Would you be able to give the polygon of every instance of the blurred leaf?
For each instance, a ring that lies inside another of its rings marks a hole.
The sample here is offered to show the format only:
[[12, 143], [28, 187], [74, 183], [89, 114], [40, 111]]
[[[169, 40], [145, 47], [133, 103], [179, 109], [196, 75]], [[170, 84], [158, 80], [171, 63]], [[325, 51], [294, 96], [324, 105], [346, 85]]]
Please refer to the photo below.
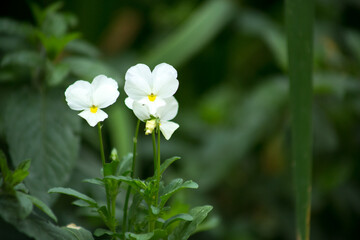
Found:
[[5, 55], [2, 59], [1, 64], [2, 67], [10, 65], [24, 67], [36, 68], [37, 67], [43, 62], [43, 60], [39, 53], [35, 51], [27, 50], [21, 50], [19, 51], [13, 52]]
[[27, 23], [20, 23], [12, 19], [6, 18], [0, 18], [0, 32], [1, 34], [5, 34], [17, 36], [22, 37], [28, 37], [32, 35], [34, 30], [33, 26]]
[[113, 234], [113, 232], [109, 230], [100, 228], [98, 228], [94, 231], [94, 235], [97, 237], [103, 236], [104, 235], [108, 235], [112, 236]]
[[0, 169], [2, 174], [2, 178], [6, 181], [7, 177], [12, 174], [9, 168], [8, 167], [7, 160], [5, 155], [1, 149], [0, 150]]
[[57, 219], [55, 215], [52, 211], [47, 205], [37, 198], [33, 196], [29, 195], [26, 195], [27, 198], [37, 207], [51, 218], [56, 222], [57, 222]]
[[60, 239], [65, 240], [94, 240], [90, 232], [82, 228], [80, 230], [76, 230], [76, 232], [82, 232], [82, 235], [74, 235], [74, 233], [67, 230], [69, 229], [65, 227], [61, 228], [52, 224], [47, 220], [42, 219], [38, 215], [34, 214], [29, 215], [26, 219], [19, 219], [19, 214], [22, 214], [22, 209], [17, 202], [11, 198], [0, 196], [0, 216], [7, 222], [11, 224], [19, 231], [35, 239], [42, 240], [56, 240]]
[[296, 239], [303, 240], [309, 239], [310, 235], [311, 197], [312, 155], [312, 110], [313, 88], [312, 72], [313, 64], [313, 35], [314, 13], [314, 1], [310, 0], [303, 1], [301, 0], [287, 0], [285, 9], [288, 44], [289, 75], [290, 81], [290, 109], [292, 121], [291, 125], [292, 131], [291, 155], [294, 167], [293, 173], [295, 188], [296, 210]]
[[96, 58], [100, 56], [100, 52], [96, 47], [85, 41], [81, 39], [75, 39], [67, 44], [65, 48], [66, 53], [67, 52], [79, 54], [93, 58]]
[[70, 188], [57, 187], [49, 189], [48, 193], [59, 193], [72, 196], [80, 199], [88, 203], [92, 206], [97, 206], [97, 204], [95, 200], [91, 198], [86, 195], [79, 192], [75, 190]]
[[[24, 181], [32, 194], [48, 204], [53, 201], [47, 193], [48, 189], [54, 186], [64, 185], [68, 181], [75, 162], [79, 146], [79, 137], [77, 133], [79, 130], [79, 118], [67, 108], [62, 91], [52, 90], [46, 93], [46, 94], [27, 89], [23, 89], [12, 93], [6, 103], [4, 111], [4, 122], [6, 138], [9, 145], [9, 150], [12, 161], [15, 165], [28, 158], [32, 159], [32, 169], [31, 173]], [[31, 147], [28, 146], [31, 142]]]
[[18, 212], [20, 219], [24, 219], [32, 212], [33, 208], [33, 204], [31, 200], [29, 199], [27, 194], [17, 191], [16, 192], [16, 197], [18, 201], [19, 205], [19, 210]]
[[190, 210], [189, 214], [193, 217], [192, 221], [181, 222], [174, 230], [169, 236], [168, 240], [185, 240], [189, 238], [196, 230], [197, 226], [207, 217], [208, 213], [212, 210], [213, 206], [203, 206], [199, 207], [196, 207]]
[[286, 42], [284, 34], [277, 25], [273, 23], [270, 19], [263, 15], [259, 12], [252, 11], [248, 9], [241, 10], [241, 12], [238, 19], [241, 30], [249, 34], [253, 34], [258, 36], [262, 38], [268, 46], [272, 52], [278, 64], [283, 70], [287, 69], [287, 55]]
[[48, 62], [47, 61], [46, 68], [46, 81], [48, 85], [53, 87], [58, 85], [63, 81], [64, 81], [67, 76], [68, 76], [70, 69], [68, 65], [61, 63], [60, 63], [53, 65], [52, 63]]
[[109, 77], [116, 79], [120, 79], [118, 71], [109, 67], [109, 66], [98, 60], [82, 57], [68, 57], [63, 60], [63, 63], [67, 63], [70, 68], [70, 71], [78, 77], [87, 80], [93, 79], [96, 75], [103, 74]]
[[[204, 136], [202, 144], [203, 148], [198, 148], [191, 152], [184, 152], [186, 155], [181, 162], [183, 166], [182, 176], [196, 176], [202, 190], [214, 187], [220, 180], [225, 178], [230, 170], [243, 159], [245, 155], [249, 153], [256, 144], [260, 142], [277, 123], [281, 121], [283, 109], [288, 98], [288, 85], [285, 77], [273, 77], [275, 78], [266, 79], [260, 84], [253, 89], [248, 91], [243, 98], [244, 102], [235, 102], [235, 106], [230, 106], [227, 118], [233, 121], [222, 128], [216, 126], [216, 129], [209, 129], [207, 125], [203, 128], [191, 129], [197, 136]], [[222, 164], [218, 164], [220, 160]], [[213, 167], [215, 163], [217, 167]]]
[[358, 62], [360, 62], [360, 33], [352, 30], [349, 30], [345, 32], [345, 40], [348, 45], [349, 45], [350, 49], [351, 50], [353, 55], [357, 58]]
[[234, 6], [231, 1], [218, 1], [208, 1], [195, 12], [192, 17], [185, 22], [178, 30], [161, 42], [155, 48], [142, 58], [142, 62], [143, 62], [151, 66], [155, 66], [159, 63], [164, 62], [177, 66], [183, 63], [187, 60], [202, 48], [225, 26], [234, 15]]
[[154, 236], [154, 232], [150, 232], [150, 233], [139, 234], [131, 233], [126, 233], [126, 237], [133, 240], [149, 240]]

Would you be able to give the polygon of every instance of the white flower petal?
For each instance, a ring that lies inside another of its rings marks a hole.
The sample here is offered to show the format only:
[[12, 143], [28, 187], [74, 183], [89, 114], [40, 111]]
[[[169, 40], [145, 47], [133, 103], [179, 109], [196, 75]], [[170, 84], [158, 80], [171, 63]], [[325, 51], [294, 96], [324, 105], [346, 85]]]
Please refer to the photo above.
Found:
[[160, 129], [166, 140], [169, 140], [172, 135], [177, 128], [179, 128], [179, 124], [169, 121], [160, 121]]
[[157, 111], [157, 115], [161, 120], [165, 120], [166, 121], [171, 120], [176, 116], [178, 111], [179, 105], [176, 99], [173, 96], [171, 97], [163, 100], [165, 101], [165, 105], [158, 108]]
[[153, 93], [158, 97], [163, 98], [167, 98], [173, 95], [177, 90], [179, 85], [179, 81], [177, 79], [177, 72], [174, 67], [168, 64], [164, 63], [163, 63], [156, 66], [152, 73], [153, 79]]
[[124, 89], [128, 96], [133, 99], [135, 100], [139, 100], [145, 96], [147, 96], [151, 94], [151, 89], [150, 84], [152, 80], [151, 69], [150, 71], [149, 67], [144, 64], [138, 64], [128, 69], [125, 76], [125, 84]]
[[129, 109], [133, 109], [133, 106], [134, 100], [129, 97], [128, 96], [125, 100], [125, 104]]
[[79, 110], [83, 110], [88, 108], [91, 107], [92, 103], [91, 97], [92, 93], [92, 88], [90, 83], [86, 81], [80, 80], [78, 80], [67, 88], [65, 92], [65, 95], [67, 103], [71, 109], [79, 111]]
[[87, 109], [78, 114], [80, 116], [86, 120], [90, 126], [94, 127], [97, 123], [105, 120], [108, 116], [103, 110], [99, 109], [98, 109], [96, 113], [93, 113], [89, 110], [91, 109]]
[[133, 109], [134, 113], [138, 119], [142, 120], [140, 121], [145, 121], [151, 118], [150, 115], [149, 107], [148, 106], [137, 101], [134, 101], [133, 104]]
[[148, 106], [149, 110], [149, 113], [154, 116], [158, 116], [157, 112], [158, 108], [163, 106], [167, 103], [162, 99], [160, 98], [156, 98], [155, 101], [150, 101], [147, 97], [137, 101], [140, 103]]
[[119, 95], [118, 86], [117, 82], [113, 79], [107, 77], [103, 75], [97, 75], [99, 76], [95, 77], [92, 83], [93, 91], [93, 105], [94, 105], [100, 108], [105, 108], [109, 106], [115, 102]]

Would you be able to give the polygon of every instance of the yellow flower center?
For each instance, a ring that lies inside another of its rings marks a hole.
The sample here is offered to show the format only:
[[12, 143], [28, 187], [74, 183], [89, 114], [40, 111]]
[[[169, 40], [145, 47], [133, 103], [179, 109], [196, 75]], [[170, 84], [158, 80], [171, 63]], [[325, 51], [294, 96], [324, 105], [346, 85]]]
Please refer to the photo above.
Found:
[[98, 107], [93, 105], [90, 109], [91, 113], [96, 113], [98, 111]]
[[157, 96], [152, 93], [150, 94], [152, 95], [148, 95], [148, 99], [152, 102], [155, 101], [155, 100]]

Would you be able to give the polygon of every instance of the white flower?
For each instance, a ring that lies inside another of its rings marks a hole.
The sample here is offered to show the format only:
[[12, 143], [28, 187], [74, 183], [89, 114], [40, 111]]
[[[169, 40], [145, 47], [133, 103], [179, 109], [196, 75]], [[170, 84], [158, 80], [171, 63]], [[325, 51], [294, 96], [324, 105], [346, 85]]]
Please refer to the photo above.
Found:
[[67, 88], [65, 92], [66, 101], [70, 108], [74, 110], [82, 111], [78, 114], [88, 122], [90, 126], [94, 127], [98, 122], [105, 120], [109, 116], [101, 109], [107, 107], [114, 103], [119, 95], [118, 86], [117, 82], [113, 79], [107, 77], [103, 75], [96, 76], [91, 84], [87, 81], [79, 80], [74, 83]]
[[179, 82], [177, 79], [177, 72], [170, 64], [162, 63], [157, 65], [152, 72], [148, 66], [144, 64], [138, 64], [130, 68], [127, 72], [125, 76], [125, 84], [124, 88], [129, 98], [126, 99], [125, 104], [132, 110], [132, 100], [136, 101], [142, 104], [148, 105], [150, 113], [153, 114], [155, 113], [157, 108], [165, 105], [165, 99], [170, 97], [174, 95], [179, 86]]
[[169, 97], [171, 98], [164, 99], [165, 105], [159, 107], [155, 113], [153, 114], [150, 113], [150, 110], [148, 105], [135, 101], [132, 104], [134, 113], [141, 121], [146, 122], [150, 122], [147, 120], [153, 119], [154, 117], [159, 119], [160, 123], [160, 131], [168, 141], [174, 132], [180, 125], [171, 121], [177, 114], [179, 105], [175, 97]]

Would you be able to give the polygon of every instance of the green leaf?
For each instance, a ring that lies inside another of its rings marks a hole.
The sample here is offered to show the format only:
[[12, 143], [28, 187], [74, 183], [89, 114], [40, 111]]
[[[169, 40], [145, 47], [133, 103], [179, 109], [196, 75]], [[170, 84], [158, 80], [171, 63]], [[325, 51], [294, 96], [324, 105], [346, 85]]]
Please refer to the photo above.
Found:
[[179, 27], [178, 30], [161, 42], [141, 60], [152, 67], [161, 62], [166, 62], [175, 66], [183, 63], [197, 52], [219, 33], [222, 28], [228, 23], [235, 14], [235, 8], [231, 1], [208, 1], [183, 24], [185, 25]]
[[8, 178], [9, 175], [11, 175], [11, 171], [9, 170], [6, 157], [2, 150], [0, 148], [0, 171], [1, 169], [2, 176], [4, 180]]
[[72, 196], [80, 199], [90, 204], [91, 206], [96, 207], [97, 205], [96, 201], [88, 196], [79, 192], [75, 190], [70, 188], [56, 187], [55, 188], [51, 188], [48, 192], [49, 193], [60, 193]]
[[97, 237], [98, 237], [102, 236], [106, 234], [106, 235], [110, 235], [111, 236], [115, 234], [111, 231], [106, 229], [98, 228], [94, 231], [94, 235]]
[[123, 175], [123, 176], [127, 174], [127, 173], [131, 171], [132, 163], [133, 156], [132, 153], [128, 153], [127, 155], [123, 156], [123, 157], [120, 163], [120, 166], [118, 175]]
[[79, 147], [79, 125], [80, 118], [66, 106], [64, 99], [63, 91], [53, 90], [49, 90], [45, 93], [27, 89], [23, 89], [12, 92], [6, 103], [3, 117], [6, 140], [9, 146], [9, 151], [14, 165], [18, 164], [25, 159], [32, 159], [32, 163], [31, 174], [25, 179], [25, 183], [32, 194], [48, 204], [55, 199], [50, 200], [47, 190], [54, 186], [62, 186], [68, 181], [75, 163]]
[[70, 71], [69, 65], [60, 63], [54, 65], [50, 62], [47, 62], [46, 67], [46, 81], [49, 86], [56, 86], [60, 84], [68, 75]]
[[114, 69], [110, 68], [109, 66], [98, 60], [82, 57], [68, 57], [63, 60], [63, 63], [67, 63], [70, 68], [70, 71], [79, 78], [91, 80], [92, 79], [96, 76], [100, 74], [103, 74], [109, 77], [111, 77], [115, 79], [120, 79], [119, 72]]
[[84, 179], [83, 182], [89, 183], [97, 185], [104, 186], [104, 181], [102, 179], [98, 178], [92, 178], [90, 179]]
[[57, 222], [57, 218], [50, 208], [44, 203], [42, 201], [35, 197], [30, 195], [26, 195], [27, 198], [37, 207], [51, 218], [56, 222]]
[[174, 223], [174, 222], [182, 220], [183, 221], [193, 221], [194, 219], [191, 215], [182, 213], [180, 214], [178, 214], [166, 220], [163, 226], [163, 228], [167, 228], [170, 224]]
[[67, 227], [63, 227], [61, 228], [71, 233], [73, 239], [80, 240], [93, 240], [93, 236], [92, 236], [91, 232], [81, 227], [73, 228]]
[[16, 197], [18, 201], [20, 209], [19, 213], [19, 217], [22, 219], [26, 218], [32, 211], [33, 209], [33, 204], [31, 200], [27, 197], [28, 195], [24, 193], [16, 191]]
[[39, 52], [34, 51], [30, 50], [18, 50], [18, 51], [7, 54], [2, 58], [1, 65], [2, 67], [11, 65], [12, 66], [16, 66], [33, 68], [38, 67], [41, 63], [42, 65], [43, 60], [39, 53]]
[[189, 214], [193, 217], [192, 221], [181, 222], [173, 231], [170, 235], [169, 234], [168, 240], [186, 240], [195, 232], [198, 225], [204, 221], [208, 214], [212, 209], [214, 207], [206, 205], [208, 206], [206, 206], [196, 207], [190, 210]]
[[22, 162], [21, 162], [15, 170], [12, 175], [11, 184], [13, 186], [17, 185], [23, 181], [29, 174], [29, 173], [28, 169], [30, 168], [31, 160], [26, 160]]
[[27, 37], [33, 34], [34, 29], [33, 28], [30, 24], [25, 23], [21, 23], [17, 22], [12, 19], [4, 18], [0, 18], [0, 33], [22, 37]]
[[188, 188], [192, 189], [196, 189], [198, 188], [198, 184], [190, 180], [183, 182], [183, 179], [180, 178], [172, 180], [166, 187], [165, 187], [161, 190], [160, 195], [160, 199], [161, 201], [160, 206], [164, 206], [168, 199], [178, 191], [182, 189], [186, 189]]
[[126, 233], [126, 237], [132, 240], [149, 240], [154, 236], [154, 232], [150, 232], [150, 233], [139, 234], [131, 233]]
[[93, 58], [96, 58], [100, 56], [100, 52], [99, 51], [96, 47], [85, 41], [81, 39], [75, 39], [67, 44], [65, 48], [65, 51], [68, 52], [79, 54]]
[[136, 190], [140, 190], [141, 189], [145, 190], [147, 187], [147, 186], [144, 181], [137, 179], [132, 179], [131, 177], [121, 176], [106, 176], [105, 179], [110, 179], [118, 181], [127, 183], [129, 185]]
[[91, 205], [83, 200], [79, 199], [78, 199], [74, 201], [73, 200], [72, 204], [79, 207], [83, 207], [87, 208], [92, 206]]
[[311, 197], [312, 146], [312, 115], [313, 87], [312, 81], [313, 55], [313, 35], [314, 13], [314, 1], [310, 0], [287, 0], [285, 9], [288, 44], [289, 75], [290, 77], [290, 109], [292, 120], [292, 140], [291, 144], [293, 167], [294, 165], [293, 174], [295, 186], [296, 214], [296, 239], [301, 240], [309, 239], [310, 233]]
[[[31, 238], [39, 240], [55, 240], [59, 239], [64, 240], [94, 240], [90, 232], [83, 228], [74, 232], [65, 227], [61, 228], [42, 218], [35, 214], [32, 214], [27, 217], [28, 218], [22, 219], [18, 216], [22, 213], [22, 209], [19, 205], [19, 203], [12, 198], [0, 196], [0, 217], [7, 222], [11, 224], [19, 231], [25, 234]], [[76, 232], [80, 232], [83, 234], [76, 234]]]
[[167, 159], [161, 164], [160, 169], [161, 174], [163, 174], [166, 169], [174, 162], [177, 160], [181, 159], [180, 157], [176, 156], [173, 157], [168, 159]]
[[276, 24], [272, 23], [270, 19], [267, 18], [260, 13], [246, 9], [244, 9], [239, 16], [239, 24], [243, 32], [260, 36], [265, 42], [273, 53], [274, 56], [278, 64], [283, 70], [287, 69], [287, 55], [286, 42], [285, 35]]

